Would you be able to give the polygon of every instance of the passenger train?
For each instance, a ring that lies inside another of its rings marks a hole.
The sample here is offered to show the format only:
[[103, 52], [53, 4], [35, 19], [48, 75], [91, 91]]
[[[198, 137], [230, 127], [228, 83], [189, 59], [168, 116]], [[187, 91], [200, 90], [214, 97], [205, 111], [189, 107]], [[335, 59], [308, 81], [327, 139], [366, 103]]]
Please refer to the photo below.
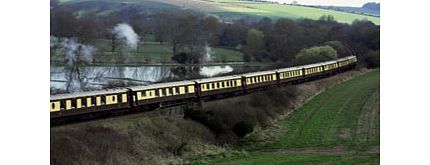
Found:
[[210, 97], [235, 93], [245, 93], [250, 90], [293, 82], [297, 82], [312, 79], [337, 73], [355, 67], [358, 59], [354, 56], [347, 57], [325, 62], [266, 71], [255, 72], [235, 75], [174, 82], [160, 83], [142, 86], [135, 86], [126, 88], [122, 88], [75, 93], [65, 94], [51, 95], [50, 100], [50, 113], [51, 119], [70, 116], [123, 109], [131, 110], [146, 106], [151, 107], [176, 103], [187, 101], [195, 101]]

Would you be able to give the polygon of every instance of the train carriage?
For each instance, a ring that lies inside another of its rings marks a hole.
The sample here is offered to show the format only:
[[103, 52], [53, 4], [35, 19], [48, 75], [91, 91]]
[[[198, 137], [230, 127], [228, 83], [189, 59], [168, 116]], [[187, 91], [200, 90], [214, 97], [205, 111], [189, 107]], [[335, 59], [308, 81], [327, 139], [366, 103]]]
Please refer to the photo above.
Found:
[[351, 67], [354, 67], [357, 61], [357, 58], [354, 56], [350, 56], [342, 58], [336, 60], [338, 64], [338, 68], [341, 70], [347, 69]]
[[301, 66], [303, 69], [303, 76], [307, 77], [311, 77], [319, 74], [323, 72], [324, 70], [322, 63], [315, 63], [317, 64], [312, 64]]
[[292, 67], [288, 68], [278, 69], [277, 71], [279, 75], [279, 79], [280, 83], [289, 82], [294, 81], [300, 79], [303, 74], [303, 69], [300, 67]]
[[52, 95], [50, 98], [50, 111], [51, 117], [67, 116], [91, 112], [95, 112], [114, 109], [125, 108], [129, 108], [128, 99], [128, 90], [125, 88], [121, 88], [117, 89], [101, 90], [86, 92], [81, 92], [65, 94]]
[[200, 90], [199, 96], [205, 97], [203, 96], [213, 95], [231, 92], [238, 91], [242, 90], [242, 85], [243, 85], [242, 81], [241, 76], [237, 75], [233, 75], [231, 76], [216, 77], [194, 80], [198, 85]]
[[134, 105], [138, 106], [143, 105], [162, 102], [171, 102], [176, 100], [191, 99], [196, 97], [196, 93], [195, 84], [193, 81], [180, 81], [178, 82], [174, 82], [160, 83], [143, 86], [136, 86], [128, 88], [133, 91], [133, 99]]
[[243, 76], [245, 81], [245, 85], [246, 89], [258, 88], [259, 87], [265, 86], [272, 85], [276, 84], [278, 79], [276, 74], [276, 70], [272, 70], [268, 71], [264, 71], [249, 73], [241, 75]]

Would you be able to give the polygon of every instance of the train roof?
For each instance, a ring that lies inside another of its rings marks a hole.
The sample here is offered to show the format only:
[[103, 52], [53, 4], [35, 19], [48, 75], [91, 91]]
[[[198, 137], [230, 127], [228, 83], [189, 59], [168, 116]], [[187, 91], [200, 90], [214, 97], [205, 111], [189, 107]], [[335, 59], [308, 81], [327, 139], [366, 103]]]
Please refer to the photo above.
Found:
[[127, 87], [130, 89], [134, 91], [141, 90], [153, 89], [160, 88], [176, 86], [192, 85], [195, 83], [192, 81], [187, 80], [183, 81], [170, 82], [160, 83], [146, 85], [138, 86]]
[[240, 79], [241, 77], [241, 75], [229, 75], [229, 76], [213, 77], [209, 78], [199, 79], [193, 80], [199, 83], [213, 82], [216, 81], [228, 80], [235, 79]]
[[303, 68], [300, 66], [293, 66], [295, 67], [283, 68], [276, 70], [279, 72], [283, 72], [288, 71], [299, 70]]
[[50, 100], [58, 100], [72, 98], [83, 97], [99, 95], [109, 94], [116, 93], [120, 93], [127, 92], [127, 89], [125, 88], [117, 88], [113, 89], [109, 89], [101, 90], [90, 91], [76, 92], [72, 93], [58, 94], [52, 95], [50, 96]]
[[345, 57], [337, 59], [337, 61], [341, 61], [355, 58], [355, 56], [348, 56], [346, 57]]
[[249, 73], [241, 74], [246, 77], [253, 76], [265, 75], [269, 74], [273, 74], [277, 71], [275, 70], [270, 70], [266, 71], [261, 71]]
[[328, 61], [320, 63], [320, 64], [324, 65], [336, 63], [338, 61], [334, 60], [332, 61]]
[[303, 68], [308, 68], [320, 66], [322, 65], [321, 61], [320, 63], [317, 63], [305, 65], [300, 66]]

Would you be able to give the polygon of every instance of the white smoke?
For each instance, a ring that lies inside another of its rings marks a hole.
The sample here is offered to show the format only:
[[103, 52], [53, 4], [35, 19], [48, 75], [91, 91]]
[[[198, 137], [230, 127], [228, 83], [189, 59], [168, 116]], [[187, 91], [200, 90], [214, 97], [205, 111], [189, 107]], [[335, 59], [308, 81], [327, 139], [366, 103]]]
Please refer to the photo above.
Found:
[[92, 55], [95, 50], [95, 48], [93, 46], [81, 44], [76, 42], [74, 39], [70, 39], [66, 38], [60, 45], [60, 49], [65, 55], [65, 62], [70, 65], [72, 65], [76, 63], [77, 62], [85, 62], [90, 63], [92, 60]]
[[204, 51], [205, 52], [203, 60], [204, 62], [208, 62], [212, 61], [212, 57], [211, 55], [212, 51], [208, 44], [205, 44]]
[[210, 77], [212, 77], [216, 75], [232, 72], [233, 70], [233, 68], [232, 67], [227, 65], [228, 66], [209, 66], [201, 67], [199, 74], [203, 76]]
[[114, 29], [113, 28], [112, 33], [116, 35], [116, 39], [117, 38], [124, 41], [130, 48], [135, 49], [136, 49], [140, 39], [138, 35], [136, 34], [131, 26], [125, 23], [121, 23], [121, 24], [116, 25]]
[[51, 35], [50, 38], [50, 45], [51, 49], [52, 47], [56, 46], [57, 42], [58, 42], [58, 38], [56, 37]]

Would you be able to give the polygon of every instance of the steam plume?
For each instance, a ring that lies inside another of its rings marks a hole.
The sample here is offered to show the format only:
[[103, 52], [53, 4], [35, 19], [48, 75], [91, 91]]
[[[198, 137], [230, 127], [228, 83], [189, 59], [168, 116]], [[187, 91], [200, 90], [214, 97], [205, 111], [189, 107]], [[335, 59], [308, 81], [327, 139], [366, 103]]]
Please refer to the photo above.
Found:
[[125, 41], [128, 46], [133, 49], [136, 49], [140, 39], [138, 35], [134, 32], [133, 28], [130, 25], [123, 23], [116, 25], [112, 32], [114, 34], [115, 34], [118, 39]]
[[93, 46], [81, 44], [76, 42], [74, 39], [70, 39], [66, 38], [60, 45], [60, 49], [65, 55], [65, 60], [68, 65], [72, 65], [78, 62], [83, 62], [90, 63], [92, 60], [92, 55], [95, 50], [95, 48]]

